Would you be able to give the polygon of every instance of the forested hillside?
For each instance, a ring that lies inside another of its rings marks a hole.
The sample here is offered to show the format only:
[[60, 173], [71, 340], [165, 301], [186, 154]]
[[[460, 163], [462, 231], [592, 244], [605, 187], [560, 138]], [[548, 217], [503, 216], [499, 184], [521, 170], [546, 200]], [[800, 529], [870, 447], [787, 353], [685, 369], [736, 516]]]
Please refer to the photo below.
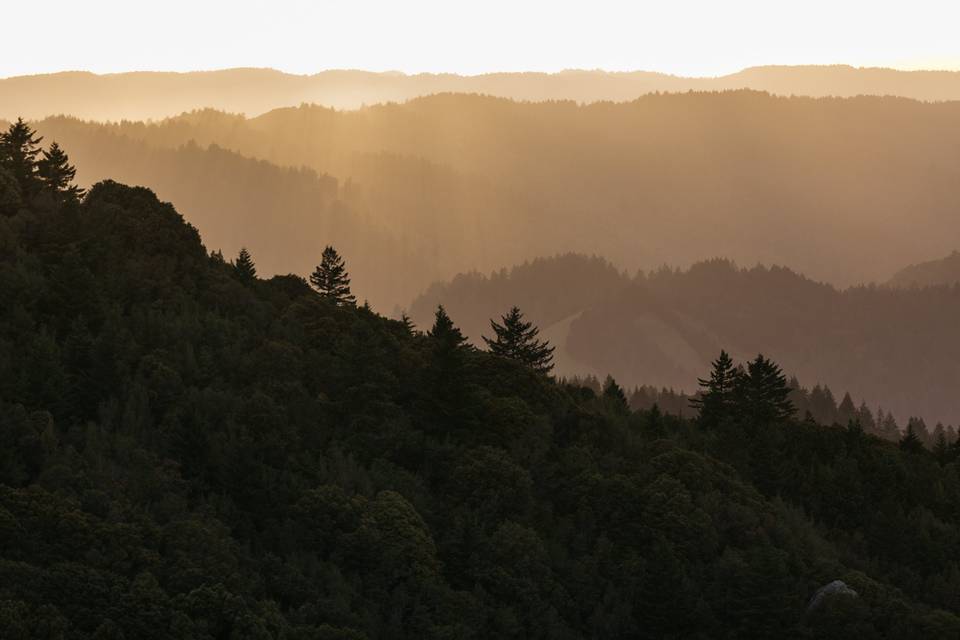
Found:
[[[214, 203], [233, 201], [251, 179], [239, 171], [236, 180], [206, 183], [199, 168], [193, 180], [159, 182], [165, 171], [143, 153], [144, 162], [130, 164], [116, 137], [144, 142], [151, 148], [179, 149], [193, 140], [203, 150], [212, 145], [281, 166], [304, 167], [337, 180], [338, 198], [365, 222], [349, 240], [363, 246], [367, 225], [384, 233], [396, 249], [358, 257], [358, 273], [406, 274], [402, 289], [389, 283], [365, 281], [370, 300], [386, 309], [405, 304], [433, 281], [471, 270], [486, 272], [538, 256], [573, 251], [599, 255], [631, 272], [667, 264], [686, 265], [718, 254], [745, 264], [785, 264], [813, 278], [843, 285], [886, 281], [897, 268], [954, 250], [960, 206], [960, 103], [922, 103], [903, 99], [866, 97], [846, 99], [779, 98], [755, 92], [650, 95], [629, 103], [580, 106], [572, 102], [521, 103], [488, 97], [448, 94], [342, 112], [314, 106], [277, 110], [252, 119], [204, 111], [152, 124], [130, 122], [106, 126], [55, 118], [36, 124], [42, 134], [62, 140], [77, 158], [83, 185], [108, 177], [156, 188], [161, 198], [177, 201], [212, 245], [234, 255], [237, 237], [218, 230], [231, 225], [229, 212]], [[260, 238], [288, 238], [290, 247], [303, 246], [294, 212], [317, 206], [306, 194], [292, 202], [263, 202], [260, 213], [244, 214], [252, 251], [262, 257], [265, 273], [297, 272], [315, 256], [293, 249], [283, 253]], [[394, 255], [420, 257], [423, 266], [398, 264]], [[207, 170], [223, 176], [213, 159]]]
[[951, 286], [960, 283], [960, 252], [955, 250], [949, 255], [939, 260], [931, 260], [909, 265], [900, 270], [889, 280], [888, 285], [895, 287], [914, 287]]
[[[841, 290], [780, 267], [742, 268], [720, 259], [697, 263], [688, 269], [663, 268], [628, 279], [608, 264], [604, 269], [590, 268], [597, 261], [579, 255], [534, 261], [532, 265], [489, 277], [468, 274], [434, 286], [410, 305], [412, 319], [422, 323], [436, 304], [442, 304], [456, 317], [470, 317], [463, 325], [477, 345], [481, 335], [490, 335], [487, 318], [496, 318], [515, 303], [527, 306], [530, 317], [551, 335], [564, 359], [558, 359], [558, 371], [568, 376], [592, 372], [601, 377], [609, 373], [627, 385], [672, 386], [692, 393], [702, 371], [722, 347], [741, 359], [758, 352], [777, 354], [779, 361], [806, 385], [824, 384], [840, 393], [848, 392], [858, 401], [894, 414], [903, 428], [911, 416], [924, 417], [933, 429], [936, 422], [955, 425], [960, 417], [960, 403], [953, 383], [960, 378], [960, 334], [955, 330], [960, 316], [960, 286], [901, 289], [879, 286], [855, 287]], [[577, 274], [589, 274], [596, 287], [582, 286]], [[576, 314], [563, 324], [564, 314]], [[826, 419], [828, 411], [815, 414]]]
[[[954, 552], [960, 542], [960, 483], [955, 445], [931, 455], [910, 434], [898, 445], [871, 438], [858, 427], [828, 428], [789, 419], [788, 383], [773, 362], [756, 356], [741, 370], [718, 358], [694, 420], [665, 416], [658, 408], [631, 412], [622, 389], [611, 379], [598, 394], [586, 387], [560, 384], [521, 361], [470, 347], [443, 309], [425, 333], [350, 302], [342, 263], [329, 251], [309, 284], [298, 276], [256, 277], [256, 252], [229, 261], [205, 248], [196, 229], [147, 189], [101, 181], [84, 194], [71, 185], [74, 170], [60, 148], [41, 146], [20, 122], [0, 137], [0, 300], [0, 455], [0, 637], [7, 638], [764, 638], [772, 637], [955, 638], [960, 634], [960, 572]], [[837, 578], [849, 589], [812, 599], [819, 588]]]

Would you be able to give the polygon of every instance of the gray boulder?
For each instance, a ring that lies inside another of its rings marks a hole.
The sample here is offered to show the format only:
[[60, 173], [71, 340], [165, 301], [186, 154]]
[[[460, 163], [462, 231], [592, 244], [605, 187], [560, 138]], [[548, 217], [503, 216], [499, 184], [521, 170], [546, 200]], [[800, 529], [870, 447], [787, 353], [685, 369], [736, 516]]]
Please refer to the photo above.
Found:
[[854, 597], [858, 597], [858, 593], [841, 580], [834, 580], [817, 590], [809, 602], [807, 610], [809, 612], [818, 608], [827, 598], [839, 595]]

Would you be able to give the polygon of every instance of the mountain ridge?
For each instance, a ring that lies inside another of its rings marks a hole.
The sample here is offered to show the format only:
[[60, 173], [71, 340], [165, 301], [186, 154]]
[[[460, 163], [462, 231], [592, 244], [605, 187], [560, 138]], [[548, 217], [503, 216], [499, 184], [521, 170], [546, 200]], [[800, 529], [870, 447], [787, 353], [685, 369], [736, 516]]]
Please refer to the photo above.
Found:
[[64, 114], [100, 121], [160, 119], [198, 108], [208, 107], [255, 116], [281, 106], [316, 103], [341, 109], [355, 109], [367, 104], [406, 101], [415, 97], [444, 92], [488, 94], [523, 101], [573, 100], [582, 103], [609, 101], [624, 102], [649, 93], [754, 89], [780, 95], [834, 96], [893, 95], [925, 101], [960, 100], [960, 70], [902, 70], [880, 67], [855, 67], [848, 65], [772, 65], [749, 67], [731, 74], [709, 77], [690, 77], [651, 71], [614, 71], [571, 69], [555, 72], [494, 72], [472, 75], [427, 72], [415, 73], [331, 69], [309, 74], [293, 74], [270, 68], [245, 67], [184, 72], [170, 71], [142, 71], [99, 74], [87, 71], [67, 71], [0, 78], [0, 118], [12, 119], [19, 116], [35, 119]]

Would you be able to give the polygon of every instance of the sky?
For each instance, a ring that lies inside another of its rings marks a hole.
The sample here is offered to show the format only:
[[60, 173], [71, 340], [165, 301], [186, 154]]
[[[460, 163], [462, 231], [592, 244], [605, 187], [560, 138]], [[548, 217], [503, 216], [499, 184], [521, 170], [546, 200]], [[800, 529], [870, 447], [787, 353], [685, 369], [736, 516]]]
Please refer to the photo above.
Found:
[[[762, 64], [843, 64], [905, 68], [960, 68], [960, 0], [791, 0], [690, 0], [569, 2], [564, 0], [311, 0], [163, 0], [46, 0], [24, 29], [6, 29], [0, 43], [0, 77], [83, 69], [100, 73], [140, 70], [190, 71], [235, 67], [271, 67], [302, 75], [336, 67], [377, 71], [481, 73], [491, 71], [557, 71], [565, 69], [646, 70], [693, 76], [715, 76]], [[1, 6], [13, 0], [1, 0], [0, 11], [9, 16], [12, 9]]]

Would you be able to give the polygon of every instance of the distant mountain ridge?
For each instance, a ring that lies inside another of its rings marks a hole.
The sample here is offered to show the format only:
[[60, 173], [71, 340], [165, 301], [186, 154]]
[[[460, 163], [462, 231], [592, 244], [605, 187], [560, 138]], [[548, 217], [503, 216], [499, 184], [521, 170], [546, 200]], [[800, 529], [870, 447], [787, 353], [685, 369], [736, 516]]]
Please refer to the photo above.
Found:
[[[900, 267], [952, 251], [958, 233], [960, 102], [929, 103], [891, 97], [826, 98], [782, 97], [747, 90], [716, 93], [652, 94], [627, 103], [520, 102], [476, 95], [444, 94], [346, 112], [315, 106], [279, 109], [254, 119], [205, 109], [156, 123], [99, 124], [54, 117], [34, 124], [47, 143], [57, 140], [79, 164], [78, 180], [84, 187], [107, 177], [154, 188], [162, 199], [174, 201], [211, 244], [231, 257], [240, 249], [236, 221], [255, 226], [244, 239], [263, 273], [309, 273], [325, 243], [334, 243], [348, 259], [359, 288], [375, 307], [386, 311], [406, 304], [431, 283], [474, 270], [485, 273], [539, 256], [570, 252], [600, 255], [632, 273], [665, 264], [686, 265], [711, 255], [722, 255], [745, 265], [785, 263], [812, 278], [840, 285], [885, 281]], [[312, 197], [308, 179], [270, 169], [262, 161], [280, 167], [308, 167], [324, 185], [325, 197]], [[339, 224], [318, 224], [339, 209], [352, 211]], [[370, 251], [371, 231], [383, 239]], [[299, 185], [286, 190], [282, 175]]]
[[[410, 316], [423, 327], [429, 322], [429, 311], [441, 303], [477, 344], [483, 321], [506, 311], [511, 304], [520, 305], [558, 348], [558, 375], [610, 374], [627, 387], [642, 384], [670, 386], [689, 391], [696, 389], [698, 373], [724, 348], [740, 361], [761, 353], [774, 357], [802, 380], [848, 391], [855, 397], [894, 413], [901, 421], [918, 414], [933, 421], [956, 422], [960, 405], [952, 383], [960, 374], [960, 337], [955, 330], [960, 313], [960, 288], [899, 289], [873, 285], [842, 289], [812, 280], [784, 266], [742, 268], [727, 259], [701, 261], [684, 270], [665, 268], [629, 279], [604, 260], [569, 254], [540, 260], [486, 278], [469, 274], [435, 285], [410, 305]], [[588, 271], [597, 283], [593, 289], [570, 280]], [[555, 301], [565, 292], [563, 312], [578, 311], [573, 319], [565, 322]]]
[[924, 287], [931, 286], [952, 285], [960, 283], [960, 251], [954, 250], [951, 254], [941, 259], [922, 262], [906, 266], [895, 274], [888, 282], [889, 286], [900, 287]]
[[572, 70], [555, 73], [523, 72], [474, 75], [379, 73], [355, 70], [329, 70], [310, 75], [294, 75], [271, 69], [241, 68], [191, 72], [133, 72], [101, 75], [78, 71], [0, 79], [0, 118], [22, 117], [37, 119], [52, 115], [69, 115], [92, 120], [157, 119], [204, 107], [255, 116], [279, 107], [310, 103], [350, 110], [368, 104], [406, 100], [439, 92], [478, 93], [524, 101], [570, 100], [582, 103], [605, 101], [624, 102], [648, 93], [753, 89], [780, 95], [828, 96], [889, 95], [928, 101], [960, 100], [960, 71], [904, 71], [882, 68], [857, 68], [845, 65], [823, 66], [755, 66], [723, 77], [683, 77], [648, 71], [620, 72]]

